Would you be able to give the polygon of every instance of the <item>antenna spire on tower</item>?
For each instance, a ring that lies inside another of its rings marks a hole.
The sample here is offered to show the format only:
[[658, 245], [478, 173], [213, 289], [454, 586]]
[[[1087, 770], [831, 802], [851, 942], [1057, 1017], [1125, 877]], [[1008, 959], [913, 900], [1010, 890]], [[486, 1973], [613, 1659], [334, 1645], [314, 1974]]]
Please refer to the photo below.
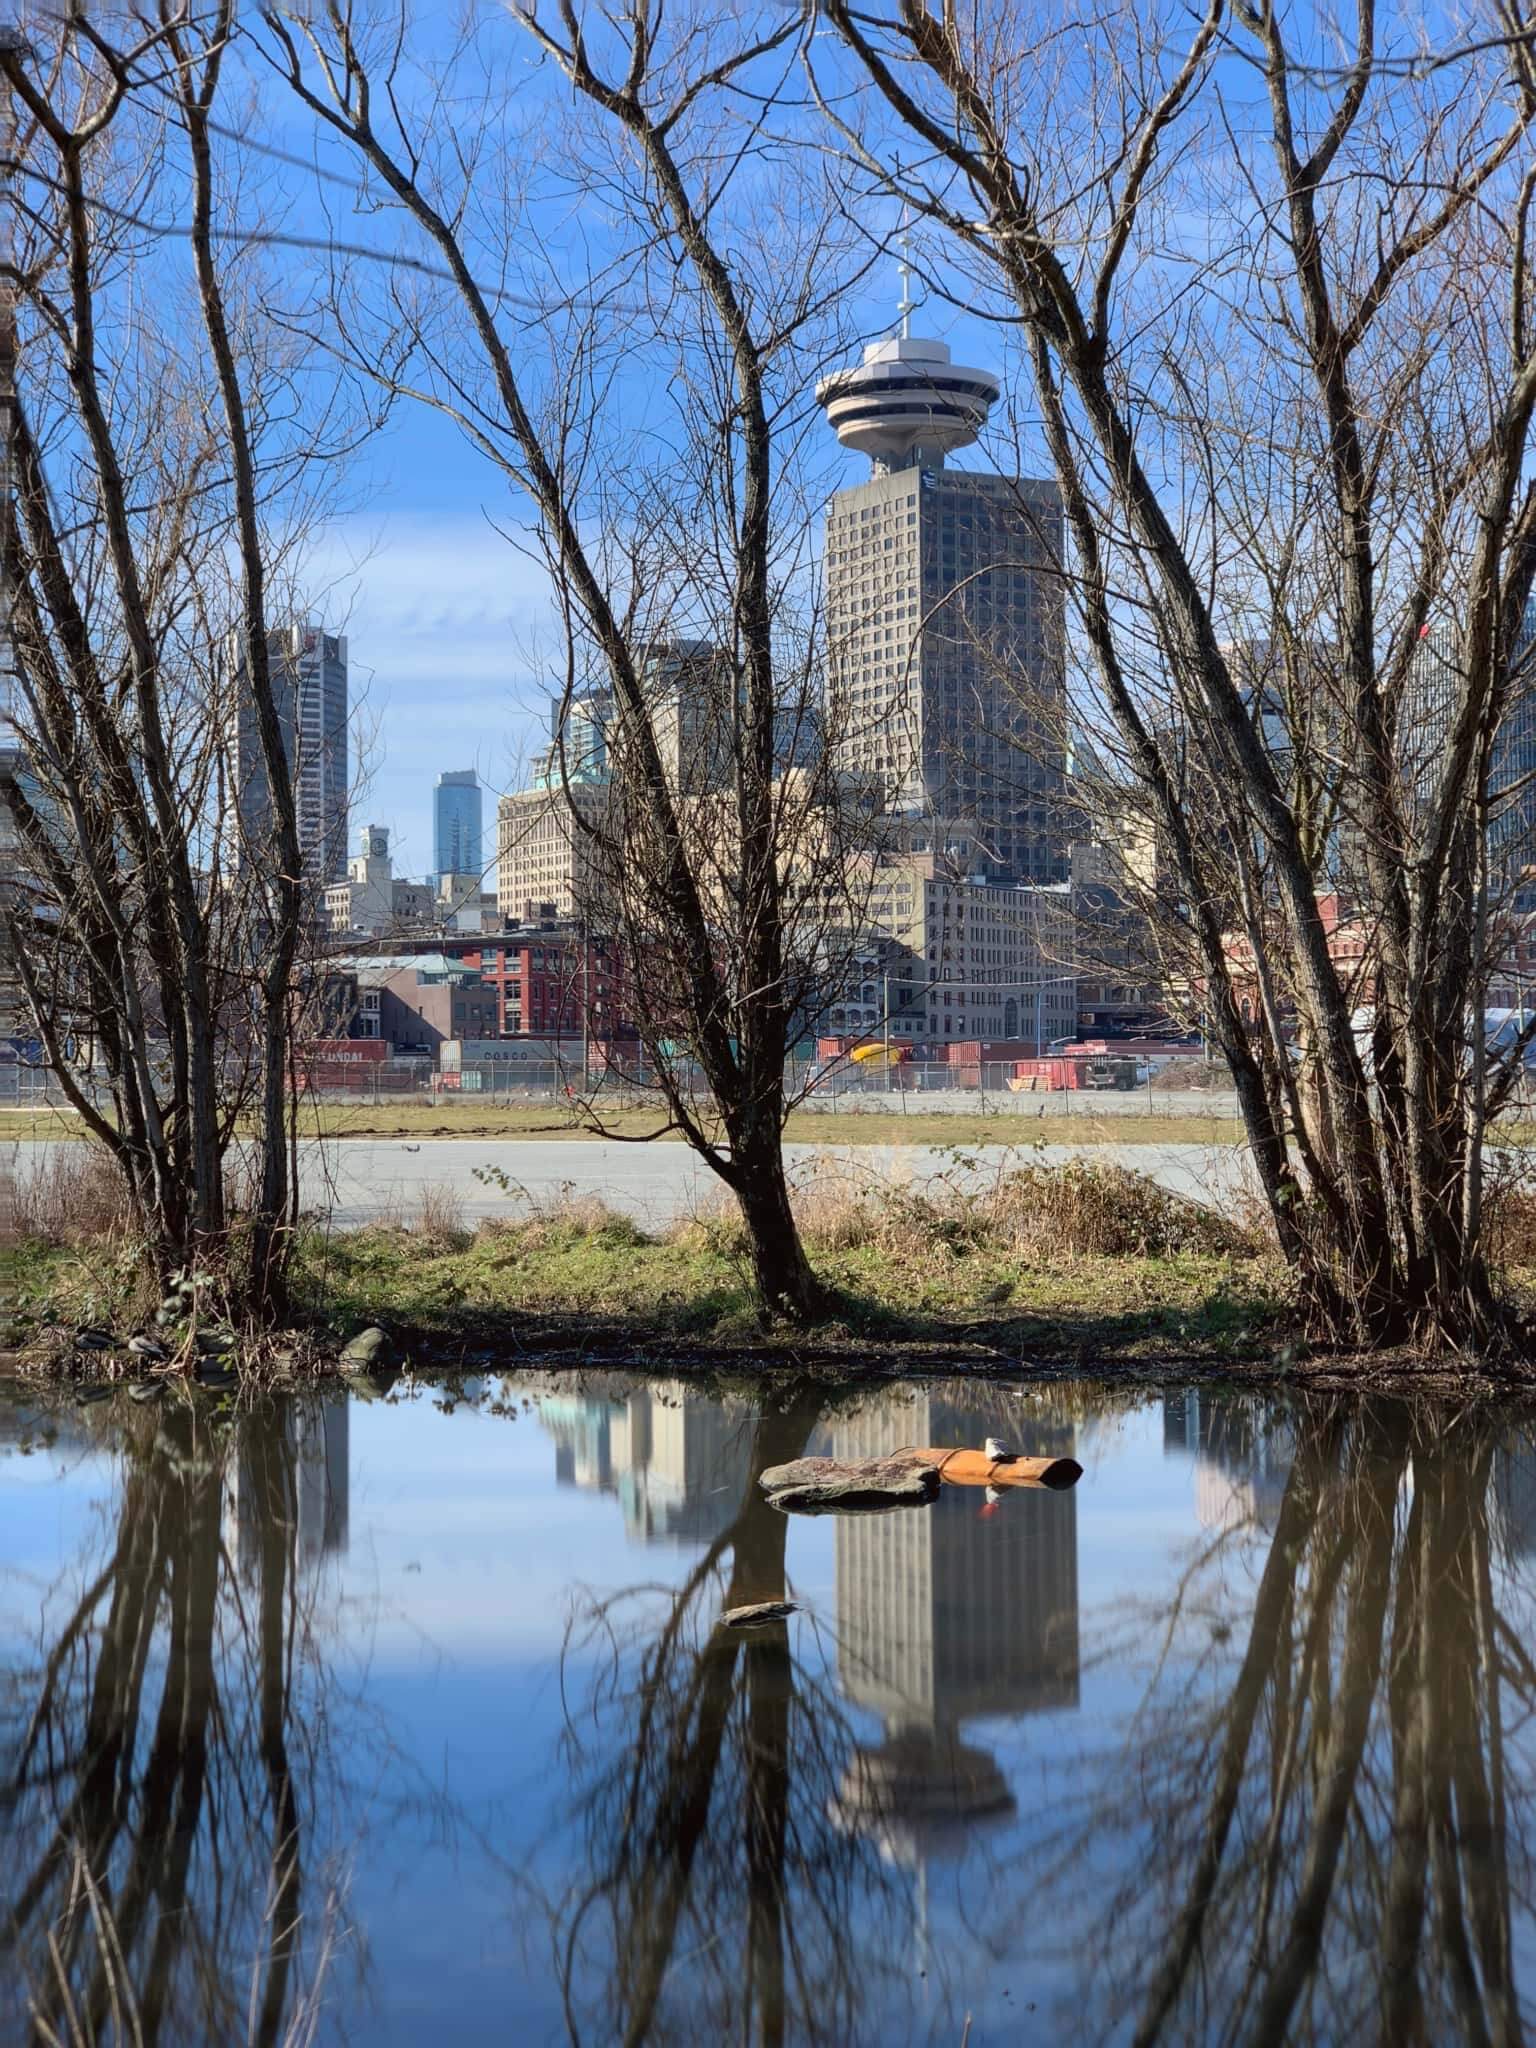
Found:
[[902, 339], [910, 339], [910, 317], [915, 305], [910, 292], [911, 271], [910, 260], [910, 233], [904, 219], [899, 238], [901, 254], [897, 272], [901, 281], [901, 296], [897, 306], [901, 321], [900, 334]]

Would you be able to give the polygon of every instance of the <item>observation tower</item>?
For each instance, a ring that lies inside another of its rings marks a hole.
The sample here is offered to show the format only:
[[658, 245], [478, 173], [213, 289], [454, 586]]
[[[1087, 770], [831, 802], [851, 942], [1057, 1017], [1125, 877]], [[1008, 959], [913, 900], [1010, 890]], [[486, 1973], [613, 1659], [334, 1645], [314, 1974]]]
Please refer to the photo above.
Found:
[[876, 477], [915, 468], [940, 469], [947, 453], [974, 442], [1000, 392], [999, 380], [989, 371], [956, 365], [945, 342], [911, 336], [910, 270], [904, 253], [901, 268], [900, 335], [866, 345], [860, 365], [831, 373], [817, 384], [816, 397], [842, 444], [869, 456]]

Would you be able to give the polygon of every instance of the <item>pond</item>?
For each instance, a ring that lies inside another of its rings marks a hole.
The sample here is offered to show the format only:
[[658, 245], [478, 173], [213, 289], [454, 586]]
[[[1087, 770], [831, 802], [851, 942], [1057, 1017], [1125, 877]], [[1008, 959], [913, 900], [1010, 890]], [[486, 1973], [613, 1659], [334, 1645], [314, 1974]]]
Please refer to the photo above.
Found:
[[[943, 1383], [844, 1393], [790, 1386], [769, 1405], [676, 1380], [510, 1374], [234, 1406], [202, 1395], [76, 1404], [23, 1387], [0, 1388], [1, 2040], [91, 2043], [851, 2043], [1513, 2041], [1536, 1997], [1536, 1611], [1536, 1435], [1517, 1416], [1216, 1389]], [[943, 1490], [935, 1504], [876, 1516], [789, 1518], [761, 1501], [755, 1473], [789, 1456], [984, 1442], [1078, 1458], [1072, 1492]], [[744, 1634], [718, 1625], [723, 1608], [774, 1597], [797, 1603], [789, 1621]]]

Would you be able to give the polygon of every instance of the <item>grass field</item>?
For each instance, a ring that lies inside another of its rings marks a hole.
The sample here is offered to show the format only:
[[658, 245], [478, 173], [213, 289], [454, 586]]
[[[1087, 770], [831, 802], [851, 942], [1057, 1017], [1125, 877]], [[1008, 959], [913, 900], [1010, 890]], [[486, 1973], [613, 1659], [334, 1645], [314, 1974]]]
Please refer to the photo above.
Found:
[[[944, 1148], [998, 1145], [1031, 1146], [1037, 1143], [1116, 1144], [1186, 1143], [1222, 1146], [1241, 1143], [1241, 1125], [1233, 1118], [1182, 1114], [1175, 1116], [1052, 1114], [1043, 1117], [1010, 1111], [970, 1114], [902, 1112], [882, 1109], [797, 1112], [790, 1117], [785, 1133], [789, 1142], [813, 1144], [925, 1145]], [[409, 1139], [531, 1139], [580, 1143], [604, 1135], [549, 1105], [447, 1106], [407, 1102], [395, 1105], [324, 1104], [304, 1115], [300, 1133], [306, 1138]], [[0, 1118], [0, 1141], [80, 1137], [78, 1120], [63, 1113], [12, 1113]], [[613, 1136], [635, 1139], [657, 1132], [661, 1119], [653, 1109], [630, 1109], [611, 1112], [604, 1121]], [[682, 1142], [674, 1132], [657, 1141]]]

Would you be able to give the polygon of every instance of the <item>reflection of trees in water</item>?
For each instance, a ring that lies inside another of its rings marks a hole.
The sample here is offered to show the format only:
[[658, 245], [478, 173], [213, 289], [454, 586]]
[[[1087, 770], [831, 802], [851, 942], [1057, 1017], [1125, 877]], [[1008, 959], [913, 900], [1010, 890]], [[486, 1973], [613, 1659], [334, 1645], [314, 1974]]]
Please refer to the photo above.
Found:
[[[1315, 1400], [1296, 1412], [1293, 1461], [1256, 1580], [1236, 1614], [1225, 1578], [1239, 1545], [1212, 1545], [1180, 1588], [1181, 1614], [1208, 1617], [1214, 1645], [1177, 1679], [1160, 1669], [1133, 1724], [1131, 1751], [1107, 1760], [1103, 1793], [1078, 1833], [1055, 1841], [1051, 1888], [1076, 1925], [1100, 1910], [1111, 2002], [1099, 2017], [1102, 2031], [1150, 2042], [1516, 2041], [1524, 2037], [1513, 1966], [1512, 1920], [1532, 1910], [1532, 1865], [1524, 1832], [1536, 1763], [1529, 1741], [1536, 1672], [1495, 1586], [1492, 1563], [1494, 1431], [1486, 1419], [1418, 1414], [1393, 1405]], [[1170, 1616], [1141, 1613], [1138, 1628], [1155, 1636]]]
[[763, 1468], [803, 1453], [818, 1420], [820, 1399], [808, 1393], [755, 1422], [740, 1511], [658, 1612], [653, 1588], [591, 1604], [576, 1617], [566, 1656], [570, 1667], [598, 1658], [588, 1697], [570, 1703], [571, 1796], [579, 1811], [586, 1878], [554, 1911], [571, 2036], [589, 2041], [742, 2040], [846, 2043], [861, 2037], [860, 2014], [881, 1989], [880, 1966], [899, 1969], [906, 1922], [905, 1886], [866, 1839], [838, 1825], [835, 1802], [855, 1739], [831, 1676], [794, 1661], [785, 1625], [739, 1634], [716, 1625], [725, 1607], [785, 1597], [788, 1518], [764, 1504], [755, 1481]]
[[[8, 1854], [0, 1891], [0, 2010], [6, 2040], [141, 2041], [277, 2042], [302, 2036], [306, 2025], [304, 1976], [318, 1971], [327, 1939], [324, 1888], [305, 1867], [298, 1774], [319, 1768], [313, 1750], [295, 1767], [314, 1590], [296, 1568], [300, 1480], [288, 1407], [264, 1404], [225, 1427], [184, 1403], [165, 1402], [162, 1416], [130, 1418], [105, 1562], [83, 1568], [84, 1589], [62, 1613], [46, 1600], [36, 1663], [6, 1672], [0, 1726], [0, 1782]], [[238, 1469], [236, 1561], [223, 1540], [226, 1481]], [[302, 1957], [306, 1907], [322, 1930]]]

